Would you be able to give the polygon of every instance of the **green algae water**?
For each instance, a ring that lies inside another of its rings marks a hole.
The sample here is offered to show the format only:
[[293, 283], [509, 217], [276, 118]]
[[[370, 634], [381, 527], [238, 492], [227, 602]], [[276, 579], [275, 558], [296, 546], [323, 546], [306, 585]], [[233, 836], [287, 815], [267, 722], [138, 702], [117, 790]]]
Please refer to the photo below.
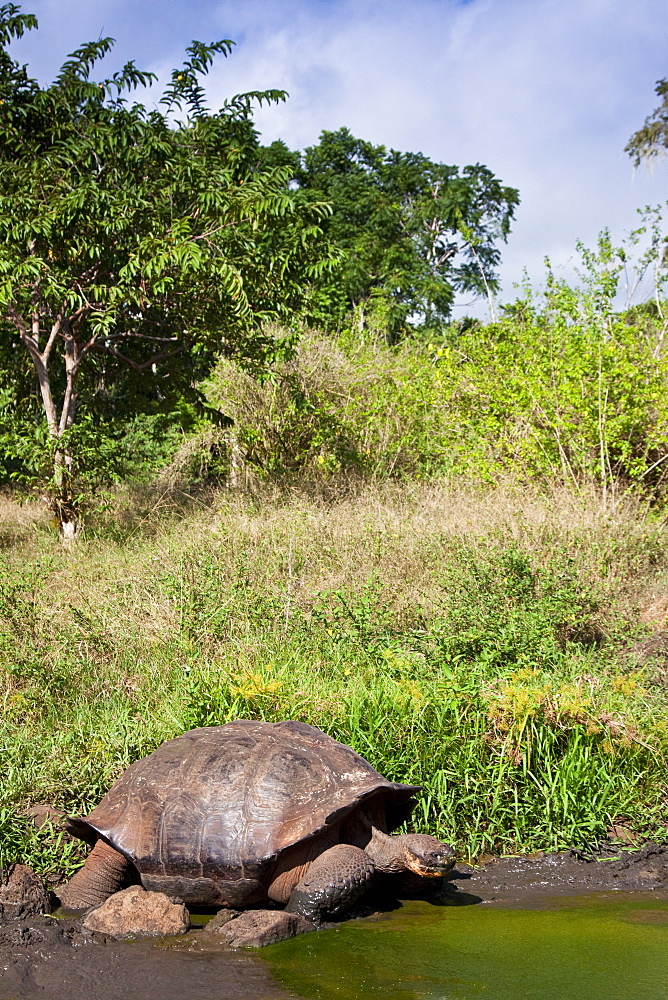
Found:
[[487, 904], [435, 907], [416, 901], [376, 918], [342, 924], [338, 929], [303, 936], [272, 947], [263, 954], [282, 986], [309, 1000], [471, 1000], [666, 1000], [668, 996], [668, 900], [653, 893], [632, 894], [615, 892], [549, 900], [545, 909], [502, 909]]

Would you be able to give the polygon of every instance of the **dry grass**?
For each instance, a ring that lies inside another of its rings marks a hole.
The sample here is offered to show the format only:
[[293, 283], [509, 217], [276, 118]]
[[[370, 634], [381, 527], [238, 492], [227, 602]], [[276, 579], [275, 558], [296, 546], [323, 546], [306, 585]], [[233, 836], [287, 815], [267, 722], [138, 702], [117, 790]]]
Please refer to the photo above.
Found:
[[5, 549], [33, 541], [38, 534], [49, 530], [52, 526], [52, 516], [45, 503], [32, 500], [18, 501], [9, 495], [0, 493], [0, 549]]
[[507, 482], [484, 488], [458, 482], [362, 485], [335, 502], [316, 495], [255, 484], [254, 493], [223, 490], [194, 498], [160, 489], [141, 498], [141, 514], [128, 494], [119, 496], [117, 511], [127, 530], [110, 540], [103, 525], [69, 554], [60, 548], [48, 512], [36, 503], [19, 505], [6, 497], [0, 498], [0, 533], [10, 565], [32, 556], [41, 561], [43, 582], [39, 599], [47, 618], [75, 605], [84, 614], [93, 613], [105, 631], [128, 630], [132, 622], [151, 641], [160, 641], [175, 627], [173, 607], [155, 588], [156, 571], [179, 572], [183, 562], [199, 551], [214, 554], [221, 578], [236, 579], [241, 565], [249, 582], [304, 607], [321, 591], [358, 591], [373, 577], [396, 608], [426, 601], [441, 590], [443, 562], [454, 558], [459, 545], [483, 555], [492, 548], [511, 546], [528, 554], [535, 566], [547, 565], [557, 551], [574, 559], [581, 579], [615, 596], [627, 610], [638, 609], [639, 620], [656, 629], [667, 621], [668, 577], [664, 564], [663, 521], [631, 497], [606, 505], [594, 487], [577, 491], [561, 487], [549, 492]]
[[548, 494], [507, 483], [492, 488], [455, 483], [372, 484], [336, 502], [304, 494], [265, 489], [252, 496], [226, 491], [212, 497], [206, 507], [165, 525], [156, 547], [133, 546], [133, 560], [156, 559], [175, 570], [182, 555], [204, 549], [213, 550], [222, 575], [235, 576], [241, 563], [250, 580], [282, 595], [289, 584], [292, 601], [307, 604], [314, 593], [337, 590], [358, 590], [372, 577], [380, 581], [383, 591], [400, 604], [421, 603], [440, 580], [440, 565], [461, 545], [484, 554], [492, 547], [511, 546], [527, 553], [537, 566], [548, 564], [556, 552], [567, 553], [577, 564], [578, 573], [592, 585], [614, 592], [629, 607], [659, 601], [668, 588], [663, 562], [663, 523], [632, 497], [606, 506], [595, 489], [576, 491], [559, 488]]

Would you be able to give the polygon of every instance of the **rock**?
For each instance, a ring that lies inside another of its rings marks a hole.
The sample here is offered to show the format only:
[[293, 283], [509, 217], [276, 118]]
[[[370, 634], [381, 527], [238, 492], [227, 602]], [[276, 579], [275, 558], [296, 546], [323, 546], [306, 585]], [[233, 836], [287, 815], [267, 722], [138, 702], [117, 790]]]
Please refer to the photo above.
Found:
[[202, 933], [210, 933], [214, 934], [219, 932], [228, 923], [240, 915], [241, 911], [233, 909], [224, 908], [218, 911], [216, 915], [209, 920], [203, 929]]
[[56, 828], [61, 826], [66, 817], [65, 812], [47, 803], [35, 803], [26, 809], [26, 815], [32, 819], [36, 827], [40, 830], [48, 821]]
[[118, 939], [130, 937], [154, 937], [181, 934], [189, 929], [189, 917], [185, 906], [171, 901], [165, 894], [157, 892], [148, 892], [140, 886], [135, 885], [115, 893], [98, 906], [90, 910], [85, 916], [81, 924], [84, 929]]
[[20, 864], [14, 864], [4, 874], [0, 869], [0, 920], [6, 920], [44, 913], [50, 910], [48, 893], [41, 879], [27, 866]]
[[71, 922], [46, 916], [24, 917], [4, 923], [0, 925], [0, 947], [37, 948], [50, 948], [61, 944], [72, 945], [81, 943], [85, 936], [81, 929], [75, 922]]
[[245, 947], [261, 947], [288, 939], [305, 932], [315, 930], [314, 925], [301, 915], [273, 910], [247, 910], [224, 925], [218, 933], [227, 943], [236, 948]]

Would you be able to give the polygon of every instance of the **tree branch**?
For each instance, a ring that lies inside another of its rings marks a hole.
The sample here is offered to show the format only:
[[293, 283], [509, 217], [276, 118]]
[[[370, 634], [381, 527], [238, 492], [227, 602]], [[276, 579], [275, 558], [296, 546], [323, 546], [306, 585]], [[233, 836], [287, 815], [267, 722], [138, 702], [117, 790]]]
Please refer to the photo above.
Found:
[[240, 225], [251, 221], [250, 217], [246, 217], [237, 220], [233, 220], [229, 222], [223, 223], [199, 235], [190, 237], [193, 240], [204, 240], [225, 228], [227, 228]]
[[5, 314], [14, 324], [34, 363], [38, 379], [39, 386], [50, 435], [55, 441], [58, 436], [57, 410], [53, 399], [48, 372], [44, 358], [40, 353], [38, 344], [35, 340], [34, 334], [29, 329], [22, 316], [14, 306], [8, 304]]
[[62, 306], [51, 329], [47, 342], [41, 355], [44, 364], [47, 364], [55, 340], [59, 333], [60, 333], [65, 312], [65, 305]]
[[14, 324], [22, 336], [25, 334], [30, 338], [27, 328], [22, 316], [20, 314], [12, 305], [6, 305], [6, 315]]
[[102, 349], [127, 365], [135, 371], [140, 372], [148, 368], [159, 361], [178, 355], [184, 351], [186, 345], [182, 345], [178, 349], [168, 352], [162, 352], [153, 356], [148, 360], [140, 364], [136, 362], [132, 359], [120, 353], [115, 347], [111, 346], [102, 345]]
[[170, 337], [161, 337], [153, 336], [132, 331], [124, 331], [120, 333], [107, 335], [105, 339], [110, 340], [125, 338], [134, 338], [160, 342], [169, 343], [174, 343], [178, 342], [179, 338], [178, 336]]
[[78, 346], [76, 339], [69, 328], [69, 322], [62, 333], [65, 342], [65, 358], [66, 384], [58, 430], [59, 436], [72, 425], [74, 417], [74, 407], [76, 396], [76, 377], [80, 360]]

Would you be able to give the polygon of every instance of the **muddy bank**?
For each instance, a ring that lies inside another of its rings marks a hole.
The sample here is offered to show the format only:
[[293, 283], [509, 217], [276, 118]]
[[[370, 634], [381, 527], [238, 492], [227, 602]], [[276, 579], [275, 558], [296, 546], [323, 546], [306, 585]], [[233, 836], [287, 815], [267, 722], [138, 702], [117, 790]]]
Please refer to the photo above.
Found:
[[[163, 942], [129, 941], [99, 943], [76, 922], [39, 915], [0, 921], [0, 1000], [92, 1000], [128, 1000], [238, 1000], [289, 1000], [291, 995], [277, 986], [261, 962], [250, 952], [234, 952], [196, 928], [180, 938]], [[659, 892], [668, 893], [668, 847], [650, 844], [635, 852], [605, 852], [594, 857], [567, 852], [491, 859], [479, 868], [458, 864], [445, 891], [432, 901], [440, 905], [542, 906], [546, 898], [612, 890]], [[390, 911], [401, 903], [388, 901], [381, 908]]]
[[637, 851], [627, 852], [608, 850], [595, 855], [588, 855], [571, 851], [489, 859], [484, 865], [474, 868], [460, 863], [451, 877], [452, 884], [459, 892], [478, 896], [482, 902], [501, 904], [512, 901], [520, 902], [528, 897], [559, 894], [573, 895], [594, 891], [619, 890], [629, 891], [650, 890], [668, 890], [668, 845], [650, 844]]
[[206, 943], [196, 931], [184, 936], [182, 943], [141, 941], [93, 942], [92, 937], [81, 932], [78, 924], [46, 917], [33, 917], [0, 926], [0, 1000], [93, 1000], [241, 1000], [290, 1000], [291, 995], [278, 987], [264, 967], [249, 953], [237, 952]]

